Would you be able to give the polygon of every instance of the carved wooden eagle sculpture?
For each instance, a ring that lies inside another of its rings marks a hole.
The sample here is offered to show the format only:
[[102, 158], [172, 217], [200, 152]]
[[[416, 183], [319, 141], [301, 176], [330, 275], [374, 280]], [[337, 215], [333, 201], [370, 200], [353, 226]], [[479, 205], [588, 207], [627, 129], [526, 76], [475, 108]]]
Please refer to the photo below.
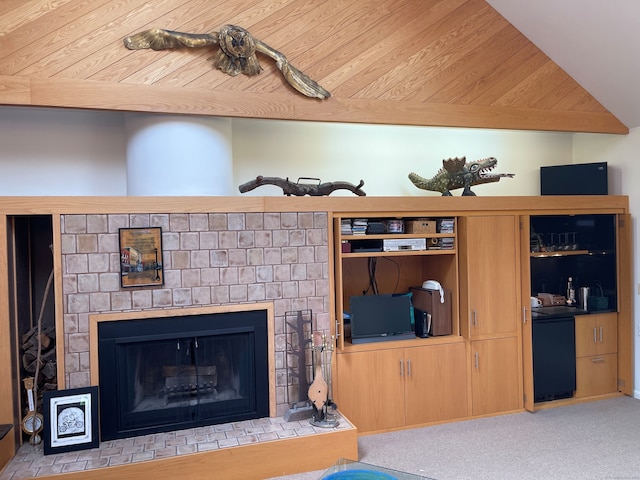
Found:
[[288, 83], [301, 94], [311, 98], [326, 99], [332, 96], [329, 92], [291, 64], [283, 54], [261, 41], [253, 37], [246, 29], [233, 25], [224, 25], [216, 32], [208, 34], [192, 34], [156, 28], [148, 30], [124, 38], [124, 45], [130, 50], [147, 49], [159, 50], [186, 47], [193, 48], [219, 45], [219, 51], [212, 57], [215, 67], [233, 77], [241, 73], [251, 76], [259, 74], [262, 69], [256, 56], [257, 52], [272, 58]]

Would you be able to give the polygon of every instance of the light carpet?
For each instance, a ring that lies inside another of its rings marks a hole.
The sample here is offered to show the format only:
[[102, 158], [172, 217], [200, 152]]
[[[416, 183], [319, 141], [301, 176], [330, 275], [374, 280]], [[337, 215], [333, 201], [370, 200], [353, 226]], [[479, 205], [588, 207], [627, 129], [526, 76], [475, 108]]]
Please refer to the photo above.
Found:
[[[541, 410], [451, 423], [434, 426], [360, 437], [358, 441], [360, 461], [439, 480], [640, 480], [640, 401], [631, 397], [616, 398]], [[322, 476], [323, 470], [275, 478], [279, 480], [317, 480]]]

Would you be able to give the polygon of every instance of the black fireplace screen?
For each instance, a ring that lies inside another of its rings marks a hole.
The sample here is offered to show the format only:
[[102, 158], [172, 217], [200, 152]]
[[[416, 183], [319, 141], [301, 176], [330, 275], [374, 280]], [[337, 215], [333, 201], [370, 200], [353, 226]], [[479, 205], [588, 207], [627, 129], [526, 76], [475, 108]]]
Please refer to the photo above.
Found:
[[195, 316], [137, 320], [100, 323], [98, 328], [101, 411], [101, 439], [105, 440], [211, 424], [265, 417], [269, 415], [268, 370], [268, 354], [265, 311], [250, 311]]

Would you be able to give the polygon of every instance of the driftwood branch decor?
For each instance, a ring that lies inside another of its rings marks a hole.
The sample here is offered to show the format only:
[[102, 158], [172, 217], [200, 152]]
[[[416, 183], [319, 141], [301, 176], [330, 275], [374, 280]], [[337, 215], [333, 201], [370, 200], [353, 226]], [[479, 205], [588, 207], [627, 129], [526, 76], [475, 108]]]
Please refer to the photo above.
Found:
[[193, 34], [155, 28], [129, 36], [124, 39], [124, 45], [130, 50], [148, 49], [159, 50], [186, 47], [191, 48], [219, 46], [217, 53], [212, 57], [215, 67], [231, 76], [235, 76], [241, 73], [251, 76], [259, 74], [261, 69], [256, 53], [261, 53], [273, 59], [287, 82], [300, 93], [310, 98], [326, 99], [332, 96], [329, 92], [291, 64], [283, 54], [261, 41], [253, 37], [246, 29], [233, 25], [223, 25], [219, 31], [208, 34]]
[[[291, 196], [303, 196], [307, 195], [312, 196], [326, 196], [339, 189], [345, 189], [350, 191], [359, 196], [366, 196], [366, 193], [360, 188], [365, 184], [361, 179], [358, 185], [354, 185], [348, 182], [342, 181], [320, 183], [320, 179], [303, 177], [298, 179], [297, 183], [291, 182], [288, 178], [256, 176], [256, 179], [247, 182], [239, 186], [239, 192], [245, 193], [260, 186], [267, 185], [274, 185], [282, 188], [284, 195]], [[301, 183], [301, 180], [308, 180], [315, 181], [318, 183]]]

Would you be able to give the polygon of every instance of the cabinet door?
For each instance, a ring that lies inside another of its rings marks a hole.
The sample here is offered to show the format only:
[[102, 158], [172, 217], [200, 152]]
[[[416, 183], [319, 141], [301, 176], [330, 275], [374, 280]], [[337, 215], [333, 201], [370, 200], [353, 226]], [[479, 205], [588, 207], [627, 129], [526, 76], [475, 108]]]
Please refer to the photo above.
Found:
[[575, 317], [575, 327], [576, 357], [578, 358], [595, 355], [596, 354], [597, 336], [597, 331], [595, 319], [594, 320], [595, 315], [580, 315]]
[[616, 392], [618, 388], [617, 383], [617, 354], [606, 354], [579, 358], [577, 359], [576, 368], [576, 387], [575, 398], [579, 398]]
[[350, 353], [337, 355], [337, 371], [335, 389], [336, 402], [340, 411], [357, 427], [360, 433], [403, 426], [405, 422], [404, 405], [404, 366], [403, 349], [390, 349], [384, 350]]
[[464, 342], [455, 343], [405, 349], [405, 383], [406, 425], [413, 425], [448, 420], [467, 416], [467, 407], [468, 401], [467, 386], [466, 348]]
[[598, 355], [608, 354], [617, 352], [617, 315], [614, 313], [610, 314], [598, 314], [596, 320], [596, 351]]
[[521, 340], [522, 350], [523, 376], [523, 396], [524, 408], [532, 412], [535, 411], [534, 397], [533, 362], [533, 339], [532, 320], [530, 307], [531, 285], [531, 275], [530, 252], [531, 245], [530, 238], [530, 216], [519, 216], [520, 236], [520, 262], [521, 268], [520, 295], [523, 303], [521, 311], [522, 319], [522, 336]]
[[575, 323], [576, 327], [576, 357], [582, 357], [608, 354], [617, 352], [617, 317], [615, 313], [582, 315], [576, 317]]
[[517, 337], [507, 337], [496, 339], [473, 341], [471, 345], [472, 377], [472, 415], [481, 415], [509, 411], [519, 408], [519, 402], [518, 350]]
[[517, 224], [515, 216], [486, 216], [484, 217], [467, 217], [465, 224], [465, 231], [461, 231], [466, 248], [463, 265], [464, 271], [460, 281], [465, 283], [465, 292], [468, 298], [468, 311], [471, 336], [505, 333], [515, 333], [517, 329], [519, 288], [520, 280], [518, 276], [519, 268], [519, 245], [517, 241]]

